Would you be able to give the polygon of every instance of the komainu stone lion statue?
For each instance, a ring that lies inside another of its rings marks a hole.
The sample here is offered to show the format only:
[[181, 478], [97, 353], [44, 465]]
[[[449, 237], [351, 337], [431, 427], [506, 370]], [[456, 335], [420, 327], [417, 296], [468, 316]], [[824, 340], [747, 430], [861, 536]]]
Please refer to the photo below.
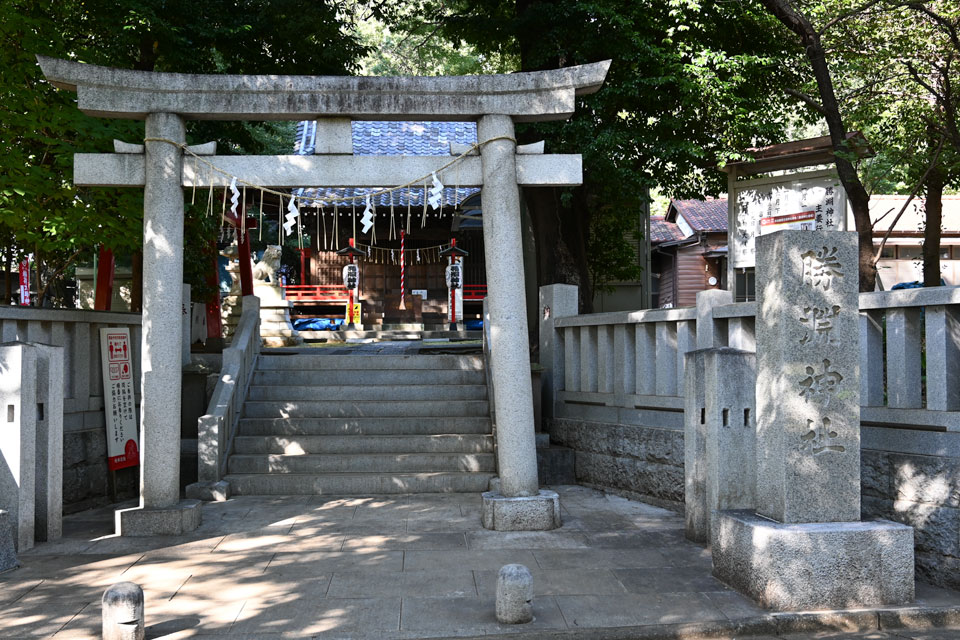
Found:
[[256, 264], [253, 270], [253, 277], [255, 281], [268, 282], [272, 285], [277, 285], [278, 281], [276, 273], [280, 266], [281, 262], [281, 247], [277, 245], [268, 245], [264, 251], [262, 259]]

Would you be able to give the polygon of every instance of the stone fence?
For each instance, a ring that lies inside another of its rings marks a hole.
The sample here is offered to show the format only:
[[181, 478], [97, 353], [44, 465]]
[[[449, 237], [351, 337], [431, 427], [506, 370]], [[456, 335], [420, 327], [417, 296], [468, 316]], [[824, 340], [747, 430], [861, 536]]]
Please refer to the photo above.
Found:
[[218, 484], [225, 473], [226, 463], [243, 407], [244, 400], [260, 353], [260, 300], [255, 296], [244, 296], [242, 303], [242, 314], [230, 347], [224, 350], [220, 376], [212, 395], [206, 414], [198, 419], [198, 483], [187, 487], [188, 496], [205, 499], [225, 499], [224, 488]]
[[[540, 289], [540, 357], [543, 368], [545, 429], [553, 442], [576, 450], [576, 476], [581, 483], [613, 489], [666, 507], [682, 509], [684, 490], [683, 404], [684, 354], [693, 349], [726, 346], [755, 351], [755, 303], [732, 304], [728, 291], [700, 292], [696, 307], [577, 315], [577, 288], [569, 285], [550, 285]], [[937, 288], [860, 294], [861, 446], [863, 515], [891, 518], [916, 527], [917, 571], [936, 582], [960, 586], [960, 287]]]
[[[64, 362], [63, 381], [63, 418], [64, 438], [63, 461], [64, 510], [73, 511], [91, 500], [109, 495], [105, 425], [100, 350], [100, 328], [129, 326], [132, 347], [133, 379], [140, 380], [141, 314], [80, 310], [37, 309], [26, 307], [0, 306], [0, 342], [26, 341], [63, 347]], [[134, 491], [136, 486], [136, 469], [118, 471], [118, 482]], [[135, 387], [136, 400], [139, 405], [140, 389], [138, 383]]]

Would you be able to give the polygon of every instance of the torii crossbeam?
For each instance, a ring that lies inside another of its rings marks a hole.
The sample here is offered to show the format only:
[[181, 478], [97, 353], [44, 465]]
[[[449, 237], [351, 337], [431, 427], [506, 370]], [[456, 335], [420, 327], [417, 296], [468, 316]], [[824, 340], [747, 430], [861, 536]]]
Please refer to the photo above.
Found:
[[[195, 506], [179, 501], [181, 299], [184, 186], [225, 186], [230, 179], [184, 159], [185, 120], [321, 120], [446, 120], [478, 122], [479, 157], [465, 157], [459, 171], [461, 186], [480, 186], [483, 205], [491, 352], [500, 491], [484, 493], [483, 522], [486, 527], [501, 529], [550, 529], [560, 524], [558, 498], [538, 488], [522, 255], [519, 186], [569, 186], [581, 183], [580, 155], [537, 155], [517, 148], [513, 123], [565, 119], [574, 113], [576, 96], [597, 91], [605, 79], [610, 61], [541, 72], [459, 77], [345, 77], [198, 75], [121, 70], [38, 56], [45, 78], [57, 87], [77, 91], [79, 110], [96, 117], [146, 119], [144, 145], [119, 145], [117, 154], [78, 154], [75, 158], [75, 184], [90, 186], [143, 186], [145, 193], [143, 271], [145, 281], [143, 307], [141, 437], [142, 464], [140, 509], [123, 511], [118, 533], [129, 535], [180, 534], [198, 525]], [[265, 187], [338, 186], [366, 187], [405, 184], [446, 164], [450, 157], [353, 157], [341, 147], [327, 156], [204, 156], [211, 164], [247, 183]]]

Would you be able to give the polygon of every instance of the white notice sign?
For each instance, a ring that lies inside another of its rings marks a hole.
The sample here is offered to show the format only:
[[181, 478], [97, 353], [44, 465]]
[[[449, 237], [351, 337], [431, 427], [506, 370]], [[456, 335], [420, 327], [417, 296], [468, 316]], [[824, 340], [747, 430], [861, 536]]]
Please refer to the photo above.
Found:
[[761, 235], [784, 229], [813, 230], [846, 230], [846, 204], [845, 193], [837, 177], [831, 176], [798, 174], [775, 180], [764, 179], [744, 183], [736, 189], [736, 224], [730, 236], [733, 268], [753, 268], [756, 261], [755, 237]]
[[139, 464], [138, 434], [129, 329], [124, 328], [100, 328], [100, 337], [108, 463], [108, 469], [114, 470]]

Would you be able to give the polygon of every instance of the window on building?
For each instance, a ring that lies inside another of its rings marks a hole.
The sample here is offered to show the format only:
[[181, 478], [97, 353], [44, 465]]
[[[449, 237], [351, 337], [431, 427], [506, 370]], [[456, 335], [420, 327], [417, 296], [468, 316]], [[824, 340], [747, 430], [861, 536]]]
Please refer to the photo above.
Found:
[[918, 260], [922, 259], [922, 248], [919, 246], [897, 246], [899, 260]]
[[881, 259], [896, 259], [896, 249], [893, 245], [886, 244], [883, 249], [880, 256]]
[[755, 272], [752, 267], [747, 269], [740, 269], [736, 270], [736, 302], [753, 301], [756, 299], [755, 288]]

